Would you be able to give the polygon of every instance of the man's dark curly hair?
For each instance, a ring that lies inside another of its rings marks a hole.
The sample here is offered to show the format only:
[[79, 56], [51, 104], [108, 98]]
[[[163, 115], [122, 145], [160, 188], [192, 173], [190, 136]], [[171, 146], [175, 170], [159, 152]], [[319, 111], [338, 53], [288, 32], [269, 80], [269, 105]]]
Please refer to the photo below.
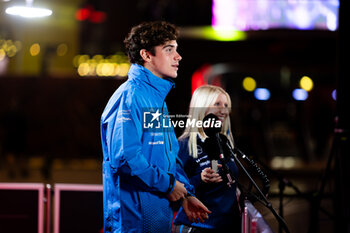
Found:
[[135, 63], [140, 65], [144, 65], [144, 61], [140, 55], [140, 50], [144, 49], [148, 51], [153, 55], [155, 55], [154, 46], [162, 45], [171, 40], [175, 40], [178, 38], [179, 32], [176, 26], [170, 23], [163, 21], [155, 21], [153, 22], [145, 22], [138, 25], [132, 28], [130, 32], [124, 41], [126, 52], [128, 56], [131, 63]]

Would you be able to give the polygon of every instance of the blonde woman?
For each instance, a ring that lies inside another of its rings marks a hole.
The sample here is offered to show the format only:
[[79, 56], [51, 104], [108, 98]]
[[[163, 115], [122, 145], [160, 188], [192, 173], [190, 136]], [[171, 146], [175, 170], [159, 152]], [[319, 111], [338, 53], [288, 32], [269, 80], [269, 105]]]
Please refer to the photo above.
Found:
[[[190, 222], [181, 208], [174, 221], [172, 233], [187, 232], [197, 233], [208, 232], [240, 232], [240, 217], [236, 194], [236, 188], [235, 184], [229, 187], [224, 180], [220, 165], [217, 173], [210, 166], [210, 160], [204, 149], [204, 141], [207, 137], [202, 128], [191, 127], [187, 127], [179, 139], [180, 150], [178, 155], [183, 163], [184, 169], [191, 183], [195, 188], [196, 197], [204, 203], [212, 212], [204, 223], [198, 222]], [[192, 96], [190, 104], [188, 120], [193, 121], [201, 121], [207, 115], [211, 113], [215, 114], [222, 123], [221, 134], [225, 135], [233, 146], [233, 140], [229, 117], [231, 106], [230, 95], [220, 87], [209, 85], [205, 85], [196, 89]], [[228, 165], [235, 177], [237, 177], [238, 170], [233, 160], [227, 158], [226, 164]]]

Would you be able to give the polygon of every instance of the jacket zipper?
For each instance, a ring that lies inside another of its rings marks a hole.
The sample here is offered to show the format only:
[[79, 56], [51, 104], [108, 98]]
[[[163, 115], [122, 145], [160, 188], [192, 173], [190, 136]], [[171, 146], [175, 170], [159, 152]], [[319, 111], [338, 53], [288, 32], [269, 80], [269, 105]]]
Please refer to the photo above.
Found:
[[[169, 148], [170, 152], [172, 151], [171, 144], [170, 140], [169, 131], [168, 132], [165, 132], [165, 129], [163, 125], [163, 131], [164, 135], [166, 134], [168, 137]], [[165, 153], [167, 157], [169, 165], [168, 168], [168, 172], [170, 169], [170, 165], [171, 165], [169, 156], [167, 152], [166, 145], [165, 146]], [[164, 118], [164, 107], [165, 101], [163, 101], [162, 108], [162, 114]]]

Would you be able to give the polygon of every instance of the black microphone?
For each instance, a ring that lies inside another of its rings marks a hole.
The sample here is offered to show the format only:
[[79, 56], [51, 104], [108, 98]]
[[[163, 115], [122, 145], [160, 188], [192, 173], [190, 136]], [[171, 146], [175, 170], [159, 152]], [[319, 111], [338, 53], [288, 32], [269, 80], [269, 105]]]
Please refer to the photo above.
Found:
[[203, 129], [205, 133], [208, 137], [211, 137], [215, 135], [221, 133], [222, 123], [215, 114], [211, 113], [207, 115], [206, 115], [203, 120]]
[[205, 141], [204, 144], [204, 148], [207, 153], [211, 163], [211, 168], [216, 172], [218, 172], [218, 161], [220, 158], [220, 154], [223, 154], [222, 149], [217, 142], [216, 136], [215, 135], [221, 132], [221, 121], [218, 121], [218, 117], [213, 114], [209, 114], [203, 118], [203, 129], [205, 133], [208, 137]]
[[217, 172], [217, 160], [220, 160], [222, 167], [227, 179], [227, 185], [231, 188], [231, 184], [235, 183], [235, 181], [227, 164], [226, 163], [223, 151], [222, 144], [220, 137], [221, 128], [222, 124], [219, 120], [217, 116], [211, 113], [204, 117], [203, 122], [203, 129], [205, 133], [208, 137], [205, 141], [204, 144], [204, 149], [207, 153], [209, 158], [211, 161], [211, 166], [214, 171]]

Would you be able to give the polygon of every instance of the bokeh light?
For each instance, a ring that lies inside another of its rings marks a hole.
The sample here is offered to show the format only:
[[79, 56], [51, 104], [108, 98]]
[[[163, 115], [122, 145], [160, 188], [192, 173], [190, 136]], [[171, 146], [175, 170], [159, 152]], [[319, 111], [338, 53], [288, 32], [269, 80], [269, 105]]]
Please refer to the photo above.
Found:
[[280, 156], [275, 156], [271, 161], [271, 167], [275, 169], [291, 169], [296, 166], [297, 166], [298, 162], [298, 159], [292, 156], [288, 156], [284, 157]]
[[74, 57], [73, 62], [74, 65], [77, 69], [79, 76], [88, 76], [111, 77], [126, 77], [128, 73], [130, 66], [128, 62], [128, 58], [123, 54], [115, 54], [108, 56], [104, 57], [103, 55], [99, 54], [93, 55], [91, 59], [90, 56], [85, 54], [86, 55], [78, 55]]
[[256, 88], [256, 83], [255, 79], [254, 79], [251, 77], [247, 77], [245, 78], [244, 79], [242, 84], [243, 86], [243, 88], [247, 91], [251, 92], [255, 90]]
[[307, 91], [303, 89], [297, 88], [298, 89], [294, 89], [292, 93], [293, 98], [298, 101], [305, 101], [308, 97], [308, 93]]
[[40, 52], [40, 45], [38, 43], [34, 43], [30, 48], [30, 52], [31, 56], [37, 56]]
[[0, 51], [1, 49], [0, 56], [0, 60], [3, 60], [5, 57], [6, 56], [10, 58], [14, 57], [21, 49], [22, 47], [22, 43], [19, 41], [5, 40], [7, 39], [0, 39]]
[[4, 60], [6, 56], [6, 54], [4, 50], [5, 49], [0, 48], [0, 61]]
[[300, 80], [300, 82], [299, 83], [301, 88], [307, 91], [311, 91], [313, 89], [313, 85], [314, 85], [312, 80], [311, 78], [307, 76], [303, 76]]
[[254, 92], [254, 95], [257, 100], [260, 100], [264, 101], [270, 99], [270, 95], [271, 95], [269, 90], [265, 88], [256, 88]]
[[337, 100], [337, 91], [335, 88], [332, 92], [332, 96], [333, 100]]
[[63, 56], [67, 54], [68, 50], [68, 48], [67, 44], [63, 43], [62, 43], [58, 45], [56, 52], [58, 56]]

